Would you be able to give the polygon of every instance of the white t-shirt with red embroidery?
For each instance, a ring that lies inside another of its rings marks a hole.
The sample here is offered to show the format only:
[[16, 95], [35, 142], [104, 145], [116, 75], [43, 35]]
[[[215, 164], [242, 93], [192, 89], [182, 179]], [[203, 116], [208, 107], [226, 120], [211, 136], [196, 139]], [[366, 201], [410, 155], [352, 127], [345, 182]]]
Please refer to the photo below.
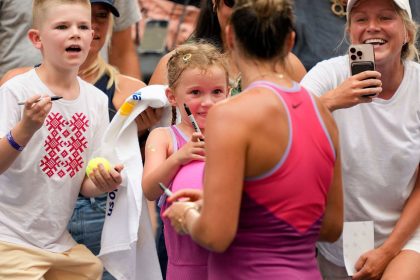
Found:
[[[73, 211], [85, 173], [87, 162], [100, 146], [103, 134], [109, 122], [107, 107], [107, 98], [100, 90], [78, 78], [80, 89], [80, 96], [74, 100], [58, 100], [53, 102], [52, 108], [43, 125], [34, 135], [10, 168], [0, 175], [0, 241], [35, 247], [54, 252], [62, 252], [68, 250], [76, 244], [67, 230], [67, 224]], [[39, 78], [34, 69], [10, 80], [0, 88], [0, 137], [4, 137], [22, 118], [23, 106], [18, 106], [16, 102], [26, 100], [35, 94], [54, 95]]]

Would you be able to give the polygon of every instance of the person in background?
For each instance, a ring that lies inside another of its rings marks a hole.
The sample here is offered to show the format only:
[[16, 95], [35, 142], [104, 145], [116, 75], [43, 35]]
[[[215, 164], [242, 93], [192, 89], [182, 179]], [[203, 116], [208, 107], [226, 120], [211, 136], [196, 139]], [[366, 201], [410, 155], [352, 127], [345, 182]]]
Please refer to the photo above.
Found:
[[[2, 156], [0, 162], [0, 214], [0, 279], [102, 279], [102, 264], [84, 245], [76, 243], [66, 229], [79, 192], [86, 197], [93, 197], [118, 188], [122, 181], [121, 175], [122, 165], [117, 165], [107, 171], [102, 164], [94, 168], [88, 178], [85, 174], [87, 162], [100, 147], [103, 134], [108, 123], [107, 98], [99, 89], [77, 77], [79, 67], [87, 57], [92, 39], [90, 2], [86, 0], [35, 0], [33, 6], [33, 25], [28, 34], [35, 48], [41, 51], [43, 59], [40, 66], [13, 78], [0, 87], [0, 152]], [[62, 98], [51, 103], [52, 95]], [[19, 101], [24, 103], [21, 107]]]
[[[346, 8], [347, 0], [318, 1], [315, 6], [313, 0], [295, 0], [296, 24], [296, 40], [293, 52], [302, 62], [308, 72], [318, 62], [337, 56], [346, 54], [348, 49], [349, 43], [344, 34], [346, 22]], [[414, 0], [410, 0], [410, 2], [413, 18], [420, 23], [420, 1]], [[420, 46], [419, 41], [417, 45]]]
[[[188, 234], [196, 242], [211, 251], [208, 263], [208, 279], [322, 279], [316, 263], [315, 246], [317, 240], [334, 241], [341, 235], [343, 215], [340, 154], [337, 129], [330, 113], [326, 107], [290, 77], [286, 61], [294, 41], [294, 16], [292, 0], [238, 0], [235, 4], [226, 32], [226, 44], [229, 48], [231, 57], [242, 75], [243, 92], [216, 105], [209, 111], [206, 124], [206, 163], [204, 173], [204, 193], [200, 201], [200, 192], [196, 190], [181, 190], [168, 198], [172, 205], [164, 212], [164, 217], [170, 218], [173, 226], [180, 234]], [[189, 198], [189, 202], [181, 199]]]
[[[168, 63], [168, 74], [169, 86], [166, 92], [168, 99], [172, 105], [177, 107], [181, 114], [180, 123], [169, 127], [153, 129], [146, 144], [146, 158], [143, 175], [142, 185], [145, 196], [151, 201], [156, 200], [164, 193], [159, 186], [160, 182], [168, 186], [171, 191], [175, 191], [186, 188], [202, 188], [202, 177], [205, 163], [204, 140], [207, 113], [213, 105], [227, 98], [229, 92], [228, 87], [228, 73], [224, 57], [213, 45], [201, 43], [190, 43], [176, 48]], [[208, 251], [194, 243], [189, 236], [179, 236], [172, 228], [168, 219], [164, 219], [165, 242], [168, 249], [168, 265], [166, 275], [166, 279], [192, 280], [207, 279], [207, 269]], [[201, 132], [196, 132], [188, 114], [191, 113], [194, 117]], [[169, 206], [163, 196], [161, 207], [161, 213]], [[186, 112], [184, 104], [188, 106], [190, 112]]]
[[148, 21], [153, 20], [161, 20], [168, 21], [168, 28], [165, 40], [166, 51], [171, 51], [176, 47], [186, 42], [194, 30], [196, 25], [196, 21], [199, 13], [200, 1], [198, 0], [138, 0], [139, 5], [141, 6], [142, 20], [138, 30], [140, 43], [141, 43], [145, 27]]
[[137, 0], [115, 0], [114, 4], [122, 16], [116, 18], [111, 39], [111, 43], [109, 46], [109, 52], [107, 56], [110, 64], [117, 68], [117, 69], [121, 74], [133, 77], [141, 80], [142, 76], [139, 58], [138, 59], [136, 48], [132, 34], [132, 31], [136, 23], [138, 23], [141, 19], [140, 8], [138, 5]]
[[[207, 41], [212, 43], [227, 53], [230, 80], [231, 94], [233, 95], [240, 92], [240, 78], [241, 76], [234, 63], [230, 59], [229, 52], [226, 47], [224, 31], [230, 16], [232, 12], [232, 8], [235, 2], [234, 0], [204, 0], [202, 4], [195, 32], [193, 34], [191, 39], [199, 41], [202, 40]], [[288, 66], [287, 71], [289, 71], [293, 80], [300, 81], [307, 71], [296, 56], [290, 53], [286, 59]], [[156, 68], [150, 80], [149, 84], [166, 84], [166, 65], [171, 54], [169, 53], [162, 58]]]
[[374, 49], [376, 71], [367, 71], [351, 76], [348, 55], [341, 56], [318, 63], [302, 80], [302, 85], [315, 95], [319, 96], [325, 105], [332, 111], [340, 132], [343, 164], [343, 176], [345, 211], [345, 222], [364, 221], [374, 221], [375, 248], [361, 255], [355, 265], [356, 274], [348, 278], [344, 264], [342, 240], [332, 244], [319, 243], [319, 265], [325, 279], [420, 279], [420, 183], [419, 174], [420, 152], [420, 95], [420, 65], [412, 61], [416, 56], [417, 51], [415, 47], [417, 26], [413, 20], [409, 0], [349, 0], [347, 6], [347, 33], [351, 44], [372, 44]]

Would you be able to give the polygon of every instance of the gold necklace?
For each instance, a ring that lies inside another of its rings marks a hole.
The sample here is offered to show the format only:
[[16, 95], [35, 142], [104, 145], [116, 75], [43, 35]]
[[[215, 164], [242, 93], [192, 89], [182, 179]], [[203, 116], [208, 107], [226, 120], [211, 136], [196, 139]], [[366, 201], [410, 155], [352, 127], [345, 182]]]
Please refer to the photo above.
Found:
[[334, 15], [339, 16], [337, 17], [342, 17], [346, 16], [346, 10], [342, 0], [330, 0], [331, 4], [332, 2], [331, 9]]
[[260, 74], [256, 76], [251, 80], [255, 80], [261, 78], [268, 77], [272, 76], [272, 77], [280, 79], [285, 79], [284, 74], [280, 73], [273, 72], [269, 73], [266, 73]]

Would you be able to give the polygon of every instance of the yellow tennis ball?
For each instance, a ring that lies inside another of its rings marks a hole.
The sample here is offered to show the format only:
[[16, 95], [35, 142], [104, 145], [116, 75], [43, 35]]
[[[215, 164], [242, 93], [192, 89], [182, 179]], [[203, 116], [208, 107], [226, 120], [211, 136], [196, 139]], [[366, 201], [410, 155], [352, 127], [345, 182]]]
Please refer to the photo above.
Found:
[[108, 172], [111, 170], [111, 166], [110, 162], [106, 159], [102, 157], [98, 157], [91, 159], [88, 163], [88, 164], [86, 168], [86, 173], [88, 177], [93, 170], [93, 169], [99, 167], [97, 166], [101, 163]]

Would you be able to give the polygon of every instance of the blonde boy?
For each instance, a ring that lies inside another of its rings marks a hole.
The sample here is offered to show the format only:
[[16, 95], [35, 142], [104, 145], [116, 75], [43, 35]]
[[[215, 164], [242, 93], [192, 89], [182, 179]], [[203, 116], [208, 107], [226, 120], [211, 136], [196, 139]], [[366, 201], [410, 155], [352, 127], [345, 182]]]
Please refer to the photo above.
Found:
[[[87, 56], [92, 38], [90, 2], [86, 0], [35, 0], [33, 6], [33, 28], [28, 33], [29, 38], [35, 47], [41, 51], [43, 58], [41, 66], [6, 82], [0, 89], [0, 173], [0, 279], [100, 279], [102, 272], [102, 264], [84, 245], [77, 245], [66, 229], [79, 192], [86, 196], [94, 196], [117, 188], [121, 182], [120, 172], [123, 166], [117, 166], [108, 173], [101, 164], [88, 179], [84, 171], [88, 160], [99, 146], [102, 135], [108, 123], [107, 98], [102, 92], [77, 77], [78, 69]], [[52, 95], [63, 97], [51, 103]], [[18, 105], [18, 101], [26, 101], [22, 107]]]

